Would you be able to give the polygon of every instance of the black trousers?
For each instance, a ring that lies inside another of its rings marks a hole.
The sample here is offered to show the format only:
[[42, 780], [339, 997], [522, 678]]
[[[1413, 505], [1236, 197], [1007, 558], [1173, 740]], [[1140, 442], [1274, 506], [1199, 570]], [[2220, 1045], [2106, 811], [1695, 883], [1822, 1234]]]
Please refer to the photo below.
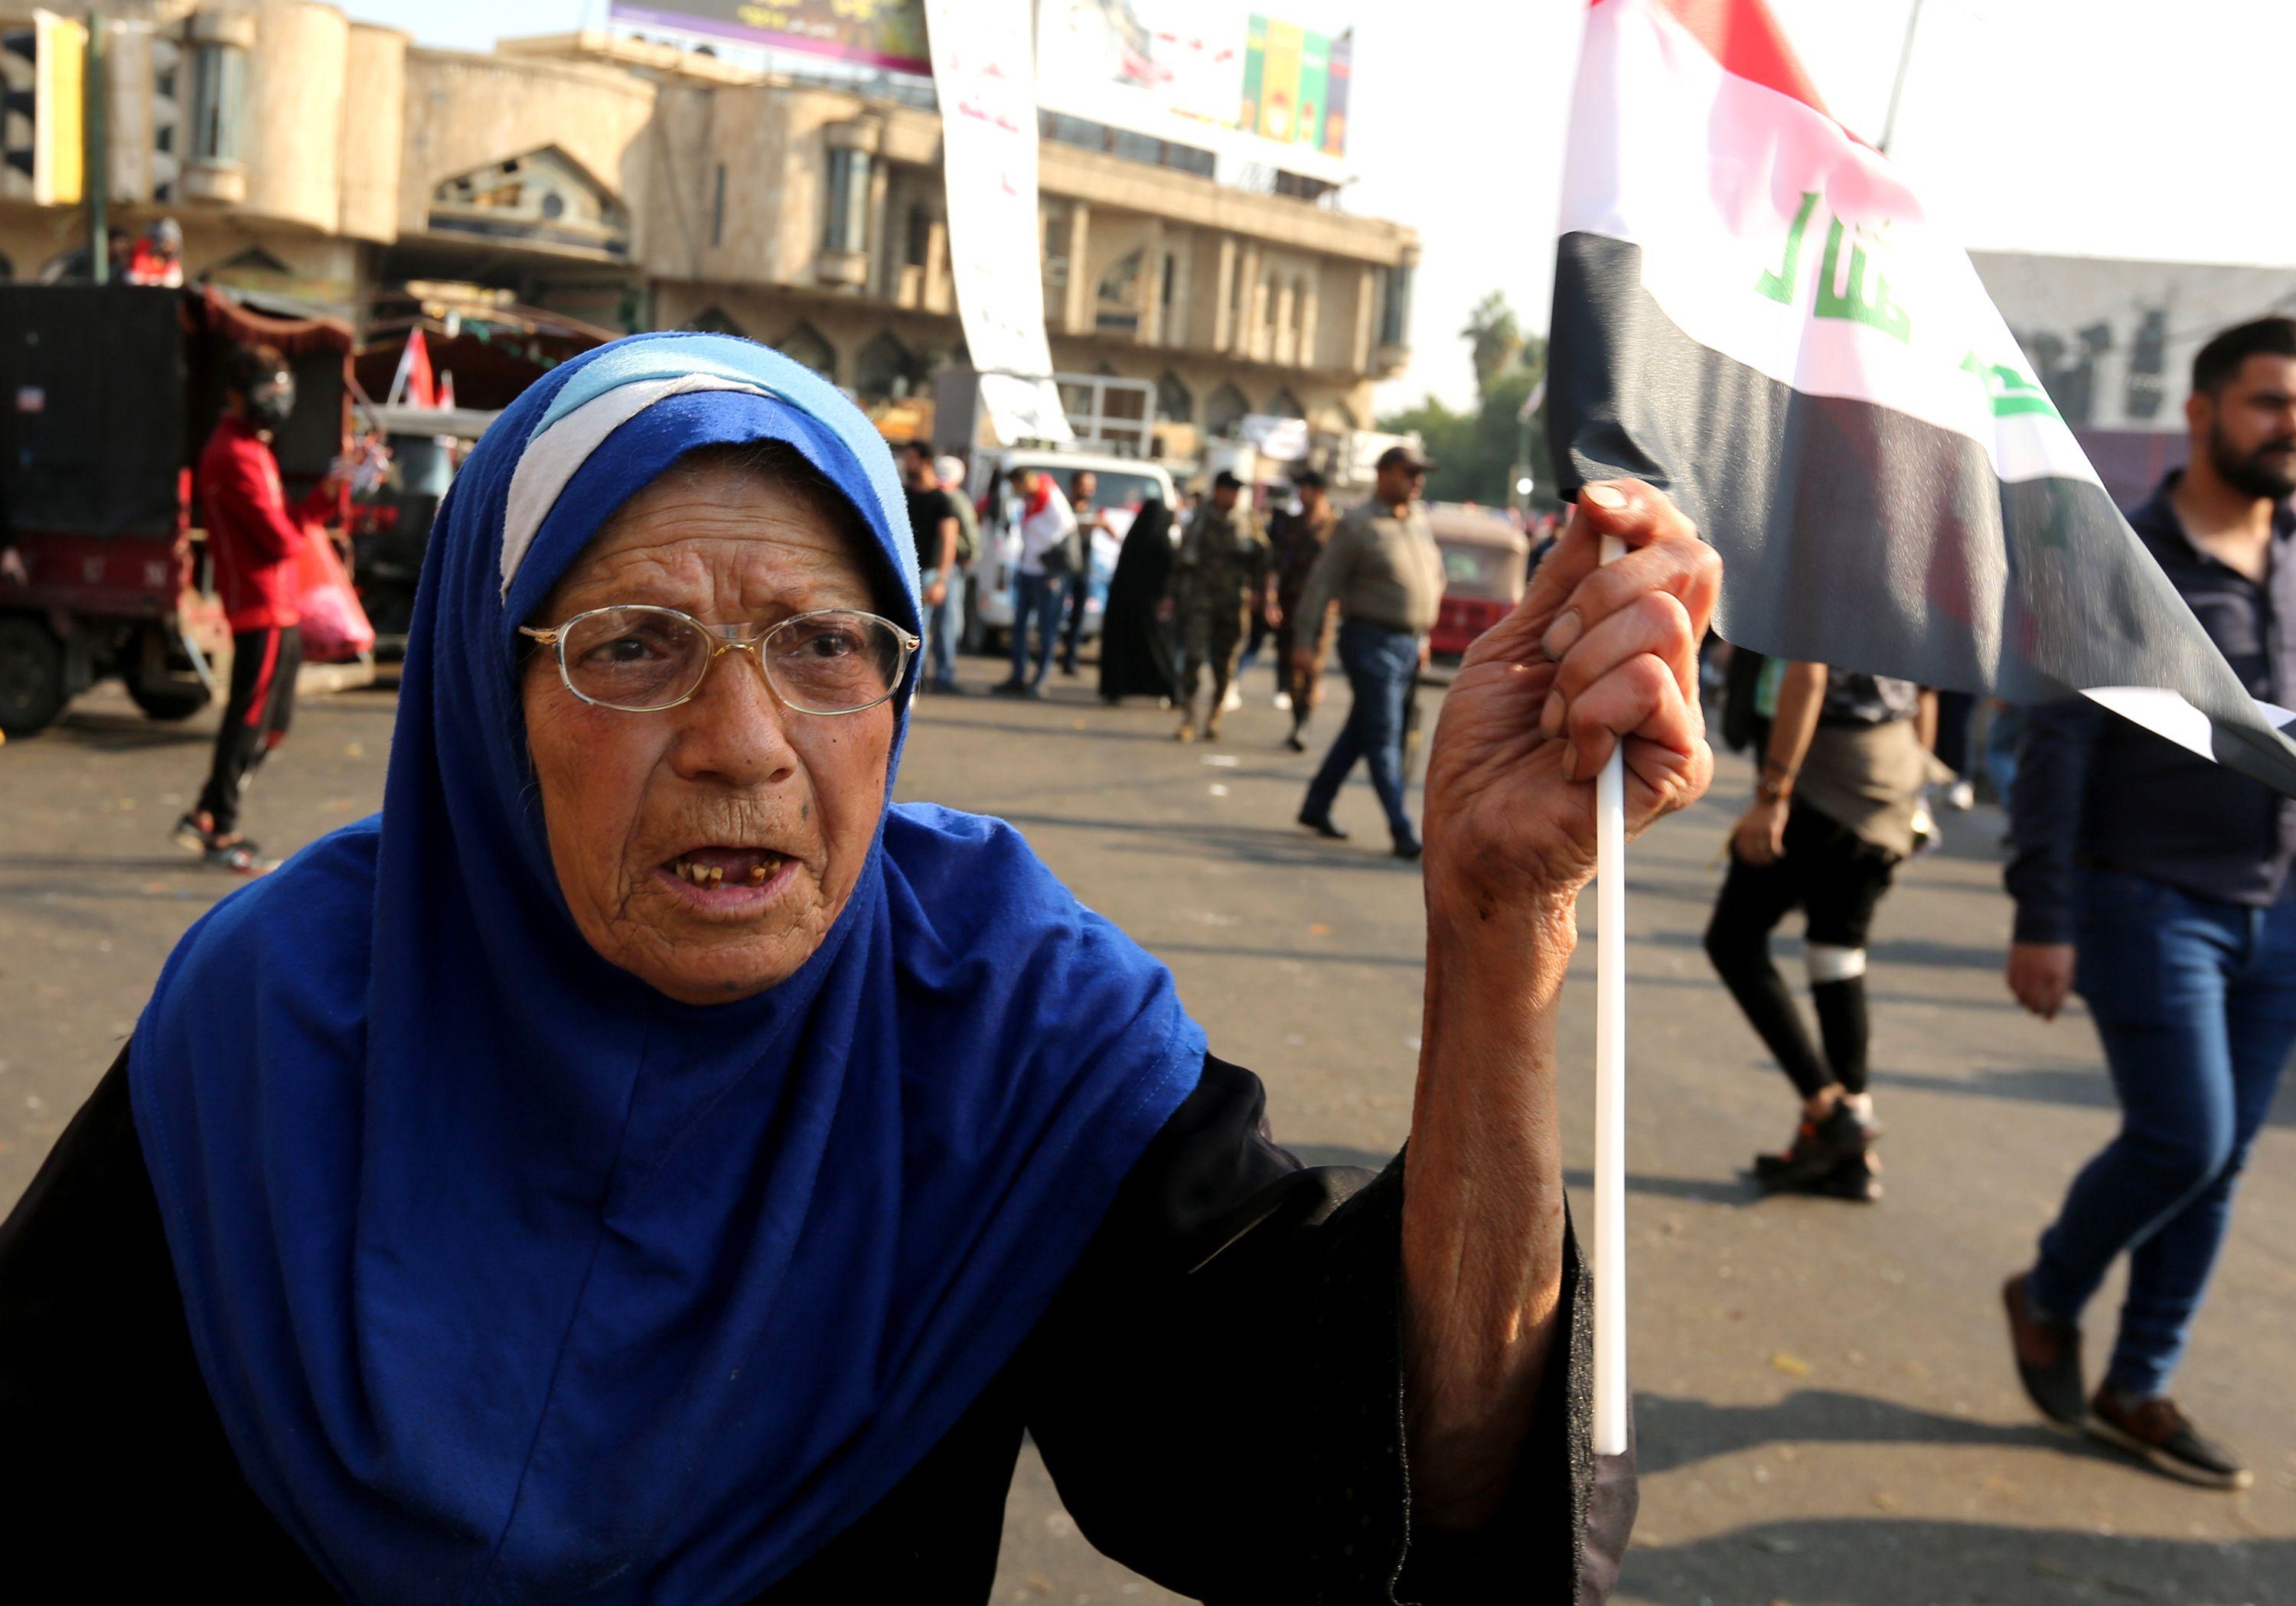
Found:
[[1090, 578], [1088, 569], [1085, 571], [1071, 575], [1065, 583], [1061, 605], [1062, 615], [1061, 663], [1065, 672], [1075, 673], [1089, 600]]
[[236, 829], [241, 799], [252, 772], [286, 736], [292, 717], [297, 674], [303, 658], [299, 629], [292, 626], [253, 630], [235, 635], [229, 698], [217, 734], [210, 774], [200, 797], [199, 808], [211, 817], [214, 834], [226, 836]]
[[[1852, 1094], [1866, 1090], [1869, 1032], [1863, 978], [1864, 949], [1873, 914], [1891, 884], [1898, 856], [1863, 841], [1831, 818], [1798, 800], [1790, 805], [1783, 855], [1768, 865], [1753, 865], [1734, 856], [1705, 936], [1706, 952], [1747, 1018], [1805, 1099], [1836, 1082]], [[1797, 906], [1806, 913], [1805, 939], [1814, 947], [1846, 951], [1857, 957], [1833, 961], [1836, 969], [1855, 969], [1849, 975], [1824, 976], [1813, 965], [1812, 994], [1824, 1046], [1823, 1057], [1811, 1041], [1769, 951], [1769, 933]]]

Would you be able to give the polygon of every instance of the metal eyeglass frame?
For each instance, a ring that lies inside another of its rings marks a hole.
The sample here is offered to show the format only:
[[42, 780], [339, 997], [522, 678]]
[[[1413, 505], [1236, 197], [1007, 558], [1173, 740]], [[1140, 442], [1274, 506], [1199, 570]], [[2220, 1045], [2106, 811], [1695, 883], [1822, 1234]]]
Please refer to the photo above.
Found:
[[[519, 633], [554, 649], [562, 680], [570, 693], [586, 704], [619, 712], [640, 713], [660, 712], [681, 705], [698, 695], [717, 660], [727, 651], [748, 651], [764, 685], [777, 701], [793, 711], [818, 717], [834, 717], [867, 711], [896, 695], [904, 679], [909, 663], [922, 640], [891, 620], [863, 610], [825, 609], [798, 614], [759, 630], [747, 625], [710, 626], [678, 610], [655, 604], [611, 604], [582, 611], [551, 628], [519, 626]], [[716, 642], [691, 690], [670, 702], [634, 709], [588, 697], [575, 685], [564, 656], [567, 635], [583, 620], [605, 612], [641, 611], [669, 616], [689, 624]], [[791, 700], [775, 683], [766, 661], [764, 647], [778, 634], [794, 625], [828, 616], [865, 619], [892, 630], [901, 652], [885, 693], [854, 708], [832, 710], [811, 709]]]

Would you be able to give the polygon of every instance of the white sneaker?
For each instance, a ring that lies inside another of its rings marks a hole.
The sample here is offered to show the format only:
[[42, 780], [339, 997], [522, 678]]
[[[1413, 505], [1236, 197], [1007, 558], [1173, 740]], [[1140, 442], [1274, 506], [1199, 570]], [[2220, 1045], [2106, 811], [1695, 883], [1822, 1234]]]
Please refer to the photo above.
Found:
[[1914, 853], [1918, 856], [1926, 854], [1942, 846], [1942, 836], [1925, 799], [1916, 804], [1911, 823]]
[[1232, 681], [1220, 705], [1220, 712], [1224, 713], [1235, 711], [1242, 707], [1242, 696], [1239, 687]]
[[1974, 808], [1977, 800], [1973, 784], [1965, 779], [1953, 783], [1947, 791], [1946, 801], [1948, 808], [1958, 812], [1966, 812]]
[[1290, 711], [1292, 706], [1292, 699], [1288, 692], [1279, 690], [1274, 695], [1271, 705], [1278, 711]]

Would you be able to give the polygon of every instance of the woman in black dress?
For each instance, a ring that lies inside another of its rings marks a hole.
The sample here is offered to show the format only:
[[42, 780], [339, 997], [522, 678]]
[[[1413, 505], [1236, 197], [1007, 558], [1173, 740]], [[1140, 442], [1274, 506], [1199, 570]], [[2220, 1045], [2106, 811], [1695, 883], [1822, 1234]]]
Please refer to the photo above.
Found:
[[[155, 1600], [205, 1586], [262, 1602], [986, 1602], [1006, 1485], [1025, 1430], [1093, 1544], [1166, 1586], [1212, 1602], [1588, 1601], [1608, 1589], [1631, 1513], [1631, 1471], [1589, 1454], [1586, 1288], [1565, 1222], [1552, 1055], [1575, 897], [1592, 868], [1591, 778], [1623, 741], [1636, 827], [1697, 798], [1711, 770], [1685, 686], [1718, 577], [1711, 554], [1655, 492], [1603, 485], [1521, 610], [1480, 641], [1447, 697], [1427, 782], [1427, 1011], [1410, 1149], [1380, 1173], [1303, 1167], [1268, 1138], [1258, 1079], [1210, 1053], [1160, 964], [1075, 900], [1001, 822], [889, 799], [914, 686], [918, 580], [891, 460], [868, 422], [823, 381], [764, 348], [719, 335], [621, 340], [559, 368], [499, 419], [467, 464], [425, 560], [381, 814], [331, 835], [209, 912], [178, 945], [135, 1031], [0, 1233], [0, 1531], [76, 1599]], [[1600, 529], [1637, 548], [1598, 570]]]
[[1170, 623], [1160, 616], [1173, 555], [1171, 510], [1160, 499], [1144, 502], [1124, 540], [1106, 598], [1100, 643], [1100, 695], [1111, 705], [1128, 696], [1149, 696], [1168, 701], [1175, 696], [1177, 681]]

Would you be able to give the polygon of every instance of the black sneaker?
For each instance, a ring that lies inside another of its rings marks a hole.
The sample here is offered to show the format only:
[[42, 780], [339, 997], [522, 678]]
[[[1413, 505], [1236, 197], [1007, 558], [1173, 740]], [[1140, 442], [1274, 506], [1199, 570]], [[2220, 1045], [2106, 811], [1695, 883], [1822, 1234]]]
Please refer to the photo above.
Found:
[[1415, 840], [1408, 839], [1393, 843], [1392, 856], [1407, 861], [1416, 861], [1422, 858], [1423, 852], [1423, 844]]
[[2007, 1280], [2002, 1290], [2020, 1381], [2032, 1403], [2052, 1424], [2069, 1430], [2082, 1426], [2087, 1414], [2084, 1405], [2079, 1331], [2076, 1325], [2038, 1314], [2028, 1298], [2028, 1274], [2021, 1273]]
[[2251, 1487], [2254, 1477], [2234, 1451], [2196, 1431], [2172, 1401], [2163, 1397], [2131, 1401], [2101, 1387], [2080, 1426], [2091, 1436], [2132, 1454], [2165, 1474], [2199, 1486], [2232, 1490]]
[[1869, 1149], [1840, 1163], [1813, 1185], [1811, 1191], [1822, 1196], [1855, 1202], [1875, 1203], [1882, 1197], [1883, 1190], [1880, 1178], [1881, 1162]]
[[1335, 840], [1349, 840], [1349, 833], [1338, 827], [1328, 815], [1315, 815], [1303, 811], [1298, 817], [1298, 823], [1308, 829], [1320, 837]]
[[1841, 1102], [1820, 1122], [1803, 1118], [1788, 1149], [1782, 1153], [1757, 1155], [1753, 1175], [1768, 1187], [1814, 1189], [1846, 1162], [1862, 1158], [1881, 1129], [1862, 1119], [1849, 1104]]
[[1284, 738], [1283, 746], [1292, 753], [1304, 753], [1308, 749], [1299, 732], [1295, 730]]

